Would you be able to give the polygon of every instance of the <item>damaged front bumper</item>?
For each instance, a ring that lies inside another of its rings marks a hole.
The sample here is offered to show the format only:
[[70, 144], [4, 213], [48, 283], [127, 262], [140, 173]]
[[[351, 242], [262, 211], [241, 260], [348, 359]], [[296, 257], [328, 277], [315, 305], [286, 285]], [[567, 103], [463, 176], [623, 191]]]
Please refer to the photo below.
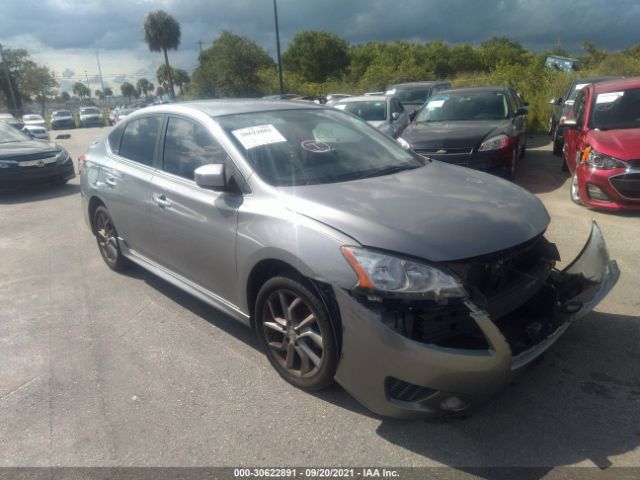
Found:
[[[535, 343], [528, 348], [514, 348], [514, 344], [504, 332], [504, 325], [494, 321], [486, 311], [468, 299], [462, 306], [484, 337], [486, 348], [455, 348], [417, 341], [393, 330], [384, 323], [381, 310], [367, 307], [344, 290], [334, 287], [334, 293], [342, 319], [342, 353], [335, 380], [354, 397], [372, 411], [381, 415], [395, 417], [415, 417], [444, 414], [458, 414], [487, 399], [503, 387], [525, 367], [552, 345], [573, 321], [586, 315], [607, 295], [619, 278], [619, 270], [615, 261], [610, 260], [600, 229], [594, 221], [590, 237], [579, 255], [563, 272], [554, 272], [553, 281], [562, 283], [572, 279], [571, 297], [554, 300], [552, 330], [537, 336]], [[532, 319], [526, 328], [539, 325]]]

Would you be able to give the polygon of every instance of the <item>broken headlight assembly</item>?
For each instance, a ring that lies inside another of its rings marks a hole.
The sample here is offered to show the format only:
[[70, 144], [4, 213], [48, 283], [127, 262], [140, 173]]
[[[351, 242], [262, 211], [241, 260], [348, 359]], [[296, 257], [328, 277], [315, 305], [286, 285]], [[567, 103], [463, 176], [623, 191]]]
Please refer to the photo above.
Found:
[[360, 293], [364, 293], [368, 301], [380, 301], [384, 298], [414, 299], [432, 301], [438, 304], [445, 304], [452, 300], [459, 301], [466, 299], [469, 295], [460, 281], [451, 274], [441, 269], [406, 258], [359, 247], [343, 246], [341, 250], [343, 255], [357, 275], [358, 281], [354, 290]]

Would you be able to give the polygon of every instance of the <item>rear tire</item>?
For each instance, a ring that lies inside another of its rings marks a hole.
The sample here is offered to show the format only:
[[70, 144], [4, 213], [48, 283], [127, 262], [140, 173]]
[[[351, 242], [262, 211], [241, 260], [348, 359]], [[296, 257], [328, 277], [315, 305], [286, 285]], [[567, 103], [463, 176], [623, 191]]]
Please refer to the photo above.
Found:
[[117, 231], [108, 211], [104, 206], [99, 206], [95, 211], [93, 218], [93, 222], [94, 232], [100, 253], [103, 259], [109, 268], [115, 271], [120, 271], [124, 270], [129, 266], [129, 262], [123, 255], [120, 248]]
[[338, 361], [338, 354], [336, 339], [329, 315], [323, 303], [310, 285], [302, 279], [296, 279], [286, 276], [279, 276], [270, 279], [261, 288], [256, 299], [255, 312], [255, 327], [259, 341], [264, 348], [268, 359], [284, 380], [301, 389], [311, 391], [324, 389], [333, 383]]

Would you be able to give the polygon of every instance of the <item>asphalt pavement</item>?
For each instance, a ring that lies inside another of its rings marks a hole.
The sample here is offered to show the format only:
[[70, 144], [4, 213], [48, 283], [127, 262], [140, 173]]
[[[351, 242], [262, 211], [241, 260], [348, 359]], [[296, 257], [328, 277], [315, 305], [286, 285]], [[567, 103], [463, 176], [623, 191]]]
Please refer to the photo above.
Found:
[[[557, 466], [640, 467], [640, 215], [598, 213], [570, 203], [568, 175], [560, 171], [560, 160], [551, 154], [548, 137], [533, 137], [519, 168], [518, 182], [541, 198], [553, 218], [546, 237], [558, 244], [565, 266], [578, 254], [588, 235], [594, 217], [602, 228], [611, 256], [618, 260], [622, 275], [616, 288], [589, 316], [574, 324], [550, 351], [515, 382], [468, 418], [442, 421], [405, 421], [377, 418], [338, 387], [313, 395], [298, 390], [281, 380], [261, 352], [251, 330], [137, 267], [121, 275], [106, 268], [81, 213], [78, 177], [63, 187], [41, 187], [0, 195], [0, 466], [451, 466], [463, 473], [487, 466], [536, 466], [550, 469]], [[107, 133], [108, 127], [72, 130], [70, 139], [59, 141], [76, 160], [91, 142]]]

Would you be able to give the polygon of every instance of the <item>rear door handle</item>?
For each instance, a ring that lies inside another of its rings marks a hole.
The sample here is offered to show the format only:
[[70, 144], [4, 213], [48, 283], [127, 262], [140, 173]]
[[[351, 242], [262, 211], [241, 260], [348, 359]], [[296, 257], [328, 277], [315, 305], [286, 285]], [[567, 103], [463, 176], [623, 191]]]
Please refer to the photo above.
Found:
[[171, 201], [167, 199], [165, 195], [161, 194], [162, 195], [154, 195], [154, 201], [156, 205], [162, 208], [167, 208], [171, 206]]
[[113, 187], [114, 187], [118, 184], [117, 183], [114, 177], [110, 176], [108, 176], [105, 178], [105, 182], [108, 186]]

